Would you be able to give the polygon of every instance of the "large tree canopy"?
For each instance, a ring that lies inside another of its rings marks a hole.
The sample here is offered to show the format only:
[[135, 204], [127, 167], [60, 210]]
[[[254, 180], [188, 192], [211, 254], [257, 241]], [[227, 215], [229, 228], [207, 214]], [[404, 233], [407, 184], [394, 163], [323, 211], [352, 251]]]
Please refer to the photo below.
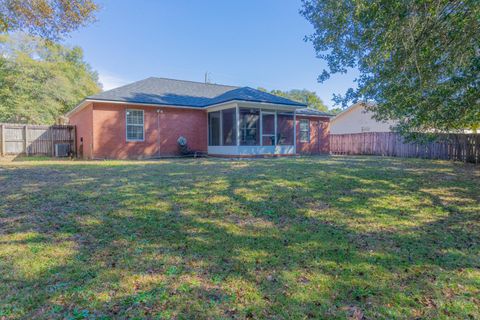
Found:
[[318, 57], [327, 61], [329, 67], [319, 77], [319, 81], [325, 81], [332, 73], [344, 73], [350, 68], [358, 68], [361, 76], [357, 79], [358, 89], [349, 89], [344, 96], [337, 96], [337, 100], [345, 104], [362, 99], [376, 101], [371, 107], [379, 120], [393, 119], [399, 121], [399, 131], [406, 133], [416, 131], [451, 131], [476, 127], [480, 121], [480, 8], [479, 0], [407, 0], [403, 1], [365, 0], [303, 0], [302, 14], [313, 24], [315, 31], [308, 39], [313, 43]]
[[50, 124], [55, 122], [57, 118], [71, 109], [85, 97], [100, 91], [97, 74], [83, 60], [83, 53], [80, 47], [68, 48], [51, 42], [29, 36], [19, 34], [12, 36], [0, 35], [0, 122], [9, 122], [43, 124]]
[[264, 88], [257, 88], [262, 91], [263, 91], [299, 102], [307, 104], [309, 108], [316, 109], [322, 111], [328, 111], [328, 108], [326, 107], [321, 99], [315, 92], [304, 89], [300, 90], [298, 89], [294, 89], [287, 91], [275, 90], [269, 91]]
[[0, 0], [0, 32], [23, 31], [52, 40], [76, 29], [93, 19], [93, 14], [98, 8], [94, 1], [90, 0]]

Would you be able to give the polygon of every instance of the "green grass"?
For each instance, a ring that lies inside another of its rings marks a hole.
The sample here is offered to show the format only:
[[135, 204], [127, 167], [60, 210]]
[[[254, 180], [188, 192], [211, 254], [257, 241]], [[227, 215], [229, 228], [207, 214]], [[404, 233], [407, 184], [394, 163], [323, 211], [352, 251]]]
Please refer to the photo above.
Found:
[[0, 319], [36, 318], [97, 319], [126, 318], [189, 319], [305, 319], [312, 318], [423, 319], [480, 319], [480, 176], [478, 167], [450, 162], [372, 157], [315, 157], [311, 158], [232, 161], [215, 159], [138, 162], [120, 161], [91, 162], [63, 161], [0, 162]]

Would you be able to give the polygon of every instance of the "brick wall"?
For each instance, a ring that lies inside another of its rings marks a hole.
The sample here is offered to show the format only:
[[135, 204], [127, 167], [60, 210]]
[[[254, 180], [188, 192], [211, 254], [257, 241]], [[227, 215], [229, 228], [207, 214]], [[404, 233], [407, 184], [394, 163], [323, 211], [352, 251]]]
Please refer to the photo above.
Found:
[[[329, 153], [329, 118], [318, 117], [298, 116], [296, 117], [297, 121], [297, 142], [297, 153], [302, 154], [324, 154]], [[310, 142], [300, 142], [300, 119], [305, 119], [309, 120], [310, 128]]]
[[92, 131], [93, 125], [93, 109], [92, 103], [80, 111], [72, 115], [69, 119], [69, 123], [76, 126], [76, 149], [77, 157], [85, 159], [92, 159], [93, 140], [92, 142], [93, 135]]
[[[186, 137], [190, 148], [197, 151], [207, 151], [207, 116], [206, 111], [200, 110], [173, 108], [163, 108], [144, 106], [95, 102], [89, 111], [85, 108], [71, 117], [70, 122], [76, 125], [83, 132], [92, 132], [91, 137], [92, 152], [84, 155], [88, 158], [113, 159], [137, 159], [152, 158], [162, 156], [174, 156], [179, 154], [177, 144], [177, 140], [180, 135]], [[144, 141], [126, 141], [126, 109], [144, 110]], [[93, 124], [89, 125], [90, 118]]]
[[[83, 146], [83, 157], [90, 159], [140, 159], [179, 155], [177, 143], [178, 137], [183, 136], [187, 138], [189, 147], [193, 150], [207, 152], [207, 110], [202, 110], [162, 107], [144, 106], [109, 103], [101, 103], [95, 102], [70, 117], [70, 123], [77, 126], [77, 153], [81, 155], [80, 146]], [[329, 153], [329, 118], [301, 116], [297, 116], [297, 153], [304, 154], [316, 154]], [[144, 111], [144, 141], [126, 141], [126, 109], [139, 109]], [[300, 142], [300, 119], [310, 119], [310, 142]]]
[[[93, 126], [94, 138], [93, 142], [94, 148], [93, 152], [94, 158], [117, 158], [121, 159], [130, 158], [136, 159], [178, 155], [177, 138], [183, 136], [187, 139], [190, 149], [207, 152], [207, 116], [206, 111], [189, 109], [148, 107], [133, 105], [123, 105], [103, 103], [95, 103], [93, 109]], [[144, 110], [144, 141], [126, 141], [126, 109], [139, 109]]]

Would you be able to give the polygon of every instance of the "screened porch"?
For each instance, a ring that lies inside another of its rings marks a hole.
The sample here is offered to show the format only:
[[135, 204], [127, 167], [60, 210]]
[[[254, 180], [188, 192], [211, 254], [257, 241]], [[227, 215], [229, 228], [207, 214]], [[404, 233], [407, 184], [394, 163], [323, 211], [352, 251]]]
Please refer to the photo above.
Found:
[[208, 150], [209, 154], [220, 155], [270, 155], [295, 154], [295, 138], [296, 134], [295, 121], [295, 111], [291, 109], [279, 109], [255, 107], [235, 106], [218, 110], [213, 110], [208, 112]]

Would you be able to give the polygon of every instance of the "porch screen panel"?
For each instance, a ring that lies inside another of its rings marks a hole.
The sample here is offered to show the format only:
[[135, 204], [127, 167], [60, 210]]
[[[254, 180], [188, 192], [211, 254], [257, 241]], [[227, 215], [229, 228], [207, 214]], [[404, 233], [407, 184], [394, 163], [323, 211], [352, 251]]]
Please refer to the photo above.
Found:
[[230, 109], [222, 110], [222, 123], [223, 145], [228, 146], [236, 145], [236, 137], [237, 139], [236, 130], [236, 110], [237, 109], [234, 108]]
[[277, 145], [294, 145], [294, 118], [293, 113], [277, 113]]
[[240, 145], [245, 145], [252, 146], [259, 145], [260, 134], [259, 133], [259, 115], [260, 113], [258, 109], [252, 109], [240, 108], [239, 112], [240, 114]]
[[262, 142], [264, 146], [273, 146], [275, 143], [275, 114], [263, 113], [262, 116]]
[[209, 145], [212, 146], [219, 146], [220, 144], [220, 112], [210, 112], [212, 113], [208, 113], [208, 117], [209, 139]]

